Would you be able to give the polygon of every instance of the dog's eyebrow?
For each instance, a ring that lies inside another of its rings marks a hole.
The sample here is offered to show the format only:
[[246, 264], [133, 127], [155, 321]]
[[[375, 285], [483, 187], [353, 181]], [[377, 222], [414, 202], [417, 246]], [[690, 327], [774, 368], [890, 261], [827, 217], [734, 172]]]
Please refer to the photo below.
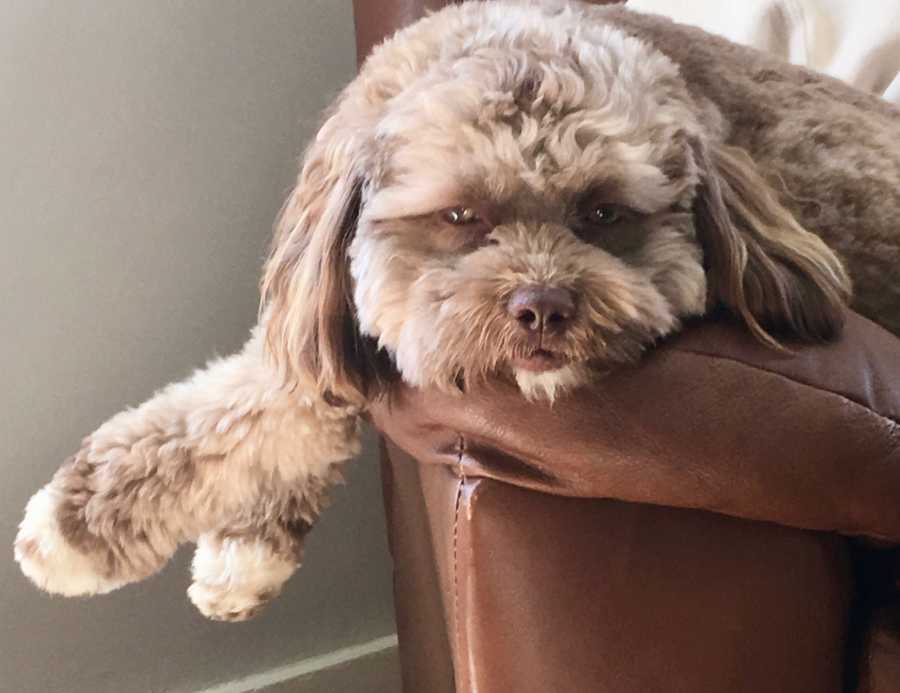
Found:
[[377, 203], [370, 206], [367, 211], [366, 218], [370, 223], [376, 224], [391, 221], [410, 221], [423, 220], [455, 207], [471, 207], [478, 211], [482, 217], [490, 219], [496, 218], [501, 206], [495, 201], [489, 200], [487, 195], [478, 190], [473, 186], [462, 186], [456, 189], [461, 192], [453, 195], [437, 195], [427, 199], [431, 203], [426, 206], [423, 202], [416, 200], [417, 204], [410, 209], [402, 203], [402, 198], [398, 198], [393, 206], [387, 202]]
[[366, 216], [374, 219], [391, 218], [429, 213], [456, 205], [464, 200], [458, 181], [443, 175], [436, 176], [404, 174], [397, 176], [392, 184], [373, 192], [365, 207]]
[[597, 202], [620, 204], [642, 214], [652, 214], [669, 208], [675, 201], [678, 185], [670, 180], [654, 165], [648, 164], [641, 166], [635, 166], [627, 171], [609, 172], [605, 177], [586, 182], [579, 187], [571, 198], [577, 206]]
[[626, 203], [625, 187], [619, 180], [612, 176], [608, 176], [598, 180], [596, 179], [591, 181], [576, 191], [573, 197], [576, 204], [588, 204], [593, 202]]
[[401, 214], [389, 216], [384, 216], [375, 218], [371, 217], [367, 218], [367, 222], [374, 226], [384, 225], [389, 223], [422, 221], [435, 215], [442, 210], [436, 209], [429, 212], [410, 214]]

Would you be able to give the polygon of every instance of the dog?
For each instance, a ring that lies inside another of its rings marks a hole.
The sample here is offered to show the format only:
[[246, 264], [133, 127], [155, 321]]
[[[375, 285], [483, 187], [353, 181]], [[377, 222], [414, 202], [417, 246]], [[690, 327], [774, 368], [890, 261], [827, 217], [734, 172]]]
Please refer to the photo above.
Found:
[[900, 113], [885, 102], [820, 75], [661, 18], [566, 0], [496, 0], [453, 5], [397, 33], [375, 50], [332, 108], [305, 156], [299, 178], [280, 215], [262, 282], [260, 320], [242, 352], [218, 361], [104, 423], [29, 502], [14, 546], [23, 573], [42, 589], [65, 596], [104, 593], [157, 572], [182, 542], [197, 541], [189, 598], [209, 618], [236, 621], [251, 617], [276, 595], [301, 561], [303, 543], [345, 461], [358, 454], [361, 416], [395, 381], [456, 391], [483, 380], [508, 379], [539, 406], [628, 363], [690, 320], [705, 316], [738, 321], [770, 347], [838, 338], [847, 303], [900, 334]]

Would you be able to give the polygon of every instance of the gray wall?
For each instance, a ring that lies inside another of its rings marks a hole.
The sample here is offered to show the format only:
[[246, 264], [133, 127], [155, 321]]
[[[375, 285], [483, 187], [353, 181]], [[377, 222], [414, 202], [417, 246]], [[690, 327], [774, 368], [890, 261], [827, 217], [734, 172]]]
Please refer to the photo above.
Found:
[[351, 468], [350, 480], [309, 541], [306, 563], [279, 600], [257, 620], [244, 624], [207, 623], [187, 601], [189, 551], [183, 550], [162, 575], [105, 597], [70, 601], [41, 594], [22, 577], [12, 559], [11, 543], [26, 500], [93, 428], [125, 405], [138, 403], [167, 381], [185, 376], [211, 356], [238, 348], [255, 319], [257, 280], [273, 220], [295, 172], [295, 162], [322, 109], [355, 68], [350, 0], [7, 0], [0, 5], [0, 384], [0, 690], [18, 693], [188, 691], [392, 632], [388, 563], [374, 456]]

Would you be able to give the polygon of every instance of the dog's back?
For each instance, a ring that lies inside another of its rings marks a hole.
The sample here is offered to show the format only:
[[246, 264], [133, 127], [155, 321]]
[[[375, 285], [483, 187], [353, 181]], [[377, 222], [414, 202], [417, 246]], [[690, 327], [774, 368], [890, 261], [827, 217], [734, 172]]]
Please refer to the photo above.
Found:
[[693, 27], [677, 24], [665, 18], [631, 12], [619, 7], [593, 8], [598, 17], [651, 44], [678, 64], [689, 89], [699, 103], [709, 103], [709, 128], [720, 128], [726, 142], [747, 149], [762, 171], [782, 194], [782, 201], [806, 228], [820, 235], [842, 257], [854, 281], [854, 308], [900, 335], [900, 112], [890, 103], [827, 76], [782, 61], [754, 49], [737, 45]]

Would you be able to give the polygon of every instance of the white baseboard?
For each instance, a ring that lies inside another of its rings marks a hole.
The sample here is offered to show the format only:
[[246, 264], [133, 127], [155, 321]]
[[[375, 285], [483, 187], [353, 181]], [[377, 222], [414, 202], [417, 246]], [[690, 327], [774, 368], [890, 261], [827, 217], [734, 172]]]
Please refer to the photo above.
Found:
[[396, 634], [318, 656], [203, 690], [197, 693], [251, 693], [255, 692], [278, 693], [400, 693], [400, 681]]

